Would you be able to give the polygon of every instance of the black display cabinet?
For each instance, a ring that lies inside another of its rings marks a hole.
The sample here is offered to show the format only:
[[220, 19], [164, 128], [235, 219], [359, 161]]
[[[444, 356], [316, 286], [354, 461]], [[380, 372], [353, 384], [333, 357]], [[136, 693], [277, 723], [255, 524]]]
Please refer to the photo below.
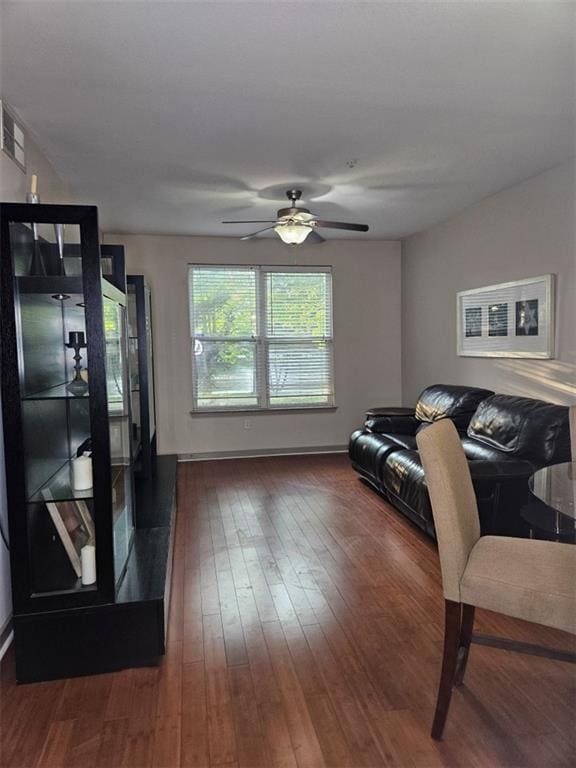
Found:
[[[147, 488], [142, 515], [146, 528], [139, 527], [136, 519], [128, 342], [127, 296], [119, 287], [125, 283], [118, 246], [106, 246], [107, 254], [100, 250], [96, 207], [1, 203], [0, 214], [2, 408], [3, 412], [17, 680], [27, 681], [103, 671], [152, 662], [164, 651], [164, 624], [175, 480], [175, 460], [163, 459], [160, 486]], [[164, 526], [159, 535], [148, 530]]]
[[151, 305], [151, 290], [143, 275], [128, 275], [126, 279], [127, 285], [129, 350], [133, 424], [135, 468], [144, 477], [149, 477], [153, 469], [156, 453], [156, 423], [154, 385], [153, 348]]

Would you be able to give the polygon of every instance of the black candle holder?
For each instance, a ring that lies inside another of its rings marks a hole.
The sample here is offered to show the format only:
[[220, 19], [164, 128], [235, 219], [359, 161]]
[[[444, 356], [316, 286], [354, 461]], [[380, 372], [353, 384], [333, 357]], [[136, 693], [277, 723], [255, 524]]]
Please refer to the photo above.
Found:
[[75, 373], [74, 378], [71, 382], [66, 385], [66, 389], [72, 394], [76, 396], [84, 395], [88, 389], [88, 384], [82, 379], [81, 374], [82, 368], [80, 350], [87, 347], [84, 332], [80, 331], [71, 331], [69, 334], [69, 342], [65, 345], [67, 348], [74, 349], [75, 353], [74, 358], [75, 362], [74, 369]]

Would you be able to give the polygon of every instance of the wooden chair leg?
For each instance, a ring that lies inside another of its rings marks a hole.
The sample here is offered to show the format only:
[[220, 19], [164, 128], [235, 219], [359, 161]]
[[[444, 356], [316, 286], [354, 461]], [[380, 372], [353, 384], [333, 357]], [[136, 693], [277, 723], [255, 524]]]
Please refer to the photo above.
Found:
[[443, 659], [441, 675], [438, 691], [436, 707], [431, 735], [434, 740], [441, 740], [447, 716], [455, 677], [461, 628], [461, 621], [462, 607], [460, 603], [445, 599], [445, 629]]
[[474, 623], [475, 607], [468, 604], [463, 604], [458, 653], [457, 664], [455, 675], [454, 684], [456, 686], [462, 685], [466, 669], [472, 637]]

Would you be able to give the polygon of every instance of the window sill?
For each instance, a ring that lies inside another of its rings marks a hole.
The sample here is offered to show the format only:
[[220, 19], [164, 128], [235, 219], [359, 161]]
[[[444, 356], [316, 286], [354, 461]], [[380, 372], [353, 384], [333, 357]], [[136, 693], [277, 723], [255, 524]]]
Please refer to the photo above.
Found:
[[289, 407], [263, 408], [227, 408], [194, 410], [190, 411], [190, 416], [194, 417], [211, 416], [219, 416], [249, 414], [257, 415], [262, 414], [268, 415], [277, 413], [281, 414], [292, 413], [304, 413], [317, 412], [336, 411], [339, 407], [335, 405], [316, 405], [307, 407], [303, 406]]

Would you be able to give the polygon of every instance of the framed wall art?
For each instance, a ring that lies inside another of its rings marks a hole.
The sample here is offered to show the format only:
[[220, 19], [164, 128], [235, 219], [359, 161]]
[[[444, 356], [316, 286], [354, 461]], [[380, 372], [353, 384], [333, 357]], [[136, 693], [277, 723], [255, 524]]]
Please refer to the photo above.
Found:
[[95, 543], [95, 533], [94, 524], [89, 510], [85, 502], [81, 500], [55, 501], [51, 499], [49, 492], [45, 491], [43, 493], [46, 505], [59, 537], [64, 547], [76, 576], [81, 578], [81, 558], [80, 553], [83, 546]]
[[458, 292], [457, 297], [457, 354], [461, 356], [482, 357], [549, 358], [554, 356], [554, 292], [555, 284], [553, 274]]

